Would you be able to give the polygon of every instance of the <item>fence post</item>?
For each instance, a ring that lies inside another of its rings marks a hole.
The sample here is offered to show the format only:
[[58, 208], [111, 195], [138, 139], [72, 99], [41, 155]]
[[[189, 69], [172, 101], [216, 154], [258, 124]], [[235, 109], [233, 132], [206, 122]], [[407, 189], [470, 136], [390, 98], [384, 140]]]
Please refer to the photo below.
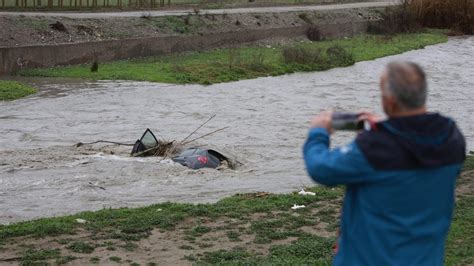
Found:
[[2, 0], [2, 8], [6, 7], [5, 6], [5, 0]]

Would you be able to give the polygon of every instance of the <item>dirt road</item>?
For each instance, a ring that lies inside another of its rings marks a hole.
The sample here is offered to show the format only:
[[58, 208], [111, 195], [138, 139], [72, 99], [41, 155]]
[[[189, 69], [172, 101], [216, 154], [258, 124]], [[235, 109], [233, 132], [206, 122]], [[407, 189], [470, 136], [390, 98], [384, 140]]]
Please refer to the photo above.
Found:
[[[334, 10], [360, 8], [383, 7], [395, 5], [400, 2], [397, 0], [385, 0], [378, 2], [363, 2], [359, 3], [337, 4], [328, 5], [298, 6], [272, 7], [262, 7], [223, 9], [218, 9], [202, 10], [199, 12], [206, 14], [229, 14], [252, 13], [275, 13], [294, 12], [315, 11]], [[142, 11], [112, 12], [94, 12], [90, 13], [66, 12], [0, 12], [0, 16], [12, 15], [19, 16], [36, 16], [57, 17], [80, 18], [98, 18], [133, 17], [148, 16], [152, 17], [175, 16], [184, 16], [195, 11], [191, 9], [186, 10], [164, 10]]]

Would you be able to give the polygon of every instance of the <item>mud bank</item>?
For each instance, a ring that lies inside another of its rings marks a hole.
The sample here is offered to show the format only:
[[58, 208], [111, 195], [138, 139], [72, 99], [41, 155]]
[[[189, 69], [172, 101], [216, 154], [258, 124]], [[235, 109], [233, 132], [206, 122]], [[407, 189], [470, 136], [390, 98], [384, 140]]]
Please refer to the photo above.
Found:
[[[8, 74], [24, 68], [47, 67], [75, 64], [90, 63], [95, 60], [106, 61], [188, 51], [206, 50], [219, 47], [240, 45], [263, 40], [272, 41], [304, 37], [308, 26], [318, 26], [322, 38], [336, 38], [352, 36], [366, 31], [368, 21], [376, 21], [379, 17], [380, 9], [364, 8], [360, 9], [302, 12], [251, 14], [221, 14], [190, 15], [179, 17], [154, 17], [128, 18], [92, 19], [76, 19], [48, 17], [0, 17], [0, 22], [5, 25], [0, 38], [0, 74]], [[65, 26], [65, 31], [52, 30], [48, 25], [60, 20]]]
[[[387, 62], [394, 60], [411, 60], [419, 63], [426, 69], [429, 79], [429, 109], [454, 117], [465, 135], [469, 150], [474, 150], [474, 126], [472, 119], [473, 80], [470, 73], [473, 68], [472, 52], [474, 37], [453, 38], [447, 43], [376, 60], [358, 63], [351, 67], [333, 69], [329, 71], [263, 78], [208, 86], [192, 85], [173, 85], [142, 82], [104, 81], [94, 82], [33, 79], [29, 81], [41, 89], [41, 93], [18, 101], [0, 103], [0, 223], [6, 223], [40, 217], [66, 214], [86, 210], [96, 210], [104, 207], [139, 206], [165, 201], [188, 202], [213, 202], [225, 196], [246, 192], [266, 191], [279, 193], [293, 191], [313, 184], [306, 175], [301, 157], [301, 147], [305, 139], [309, 118], [320, 110], [334, 107], [339, 110], [373, 110], [381, 114], [379, 99], [378, 76]], [[133, 143], [148, 126], [163, 139], [181, 139], [213, 113], [218, 115], [206, 129], [210, 131], [228, 126], [228, 130], [196, 143], [208, 145], [241, 161], [243, 165], [235, 170], [227, 169], [220, 171], [209, 169], [195, 171], [155, 158], [133, 159], [123, 155], [128, 149], [110, 154], [108, 147], [92, 147], [90, 151], [73, 148], [76, 142], [88, 142], [102, 139]], [[340, 145], [350, 140], [354, 134], [340, 132], [334, 135], [333, 144]]]

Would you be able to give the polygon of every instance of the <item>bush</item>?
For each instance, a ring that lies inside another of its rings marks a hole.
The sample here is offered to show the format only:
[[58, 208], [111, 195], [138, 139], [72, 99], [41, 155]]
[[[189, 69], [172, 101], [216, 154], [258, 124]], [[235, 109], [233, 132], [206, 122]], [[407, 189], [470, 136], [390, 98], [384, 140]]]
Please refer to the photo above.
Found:
[[474, 34], [474, 0], [432, 0], [428, 1], [416, 0], [405, 0], [407, 6], [416, 16], [417, 21], [424, 26], [428, 27], [443, 28], [448, 28], [461, 31], [467, 34]]
[[311, 19], [309, 18], [307, 13], [301, 13], [297, 16], [306, 23], [308, 24], [312, 24], [313, 23]]
[[320, 41], [322, 40], [321, 33], [318, 27], [316, 26], [312, 26], [307, 29], [306, 34], [307, 38], [312, 41]]
[[313, 48], [298, 46], [288, 47], [283, 49], [283, 57], [286, 64], [302, 64], [304, 65], [319, 64], [325, 61], [321, 49], [317, 48]]
[[258, 52], [252, 53], [250, 63], [248, 64], [248, 68], [254, 71], [263, 72], [267, 71], [269, 69], [268, 68], [265, 64], [265, 57], [266, 59], [265, 53], [261, 51], [256, 51]]
[[382, 14], [382, 21], [370, 23], [368, 29], [368, 33], [379, 34], [392, 34], [418, 31], [422, 26], [436, 28], [448, 28], [456, 31], [460, 31], [466, 34], [470, 34], [474, 33], [474, 1], [472, 0], [404, 0], [402, 5], [395, 7], [386, 8], [386, 12]]
[[230, 48], [228, 52], [228, 67], [229, 69], [233, 69], [234, 67], [242, 65], [241, 64], [241, 50], [237, 48]]
[[342, 47], [337, 45], [335, 46], [329, 47], [326, 52], [329, 63], [334, 66], [347, 66], [352, 65], [356, 62], [352, 54], [348, 51]]
[[328, 69], [332, 67], [337, 67], [353, 65], [356, 62], [352, 54], [352, 53], [340, 46], [333, 46], [324, 51], [319, 48], [300, 46], [296, 46], [292, 47], [288, 47], [283, 49], [283, 57], [286, 64], [297, 64], [307, 66], [302, 68], [308, 70], [321, 70]]
[[185, 17], [184, 18], [183, 20], [185, 25], [190, 25], [190, 21], [191, 17], [189, 15]]
[[373, 34], [387, 34], [392, 35], [400, 33], [407, 33], [419, 31], [421, 27], [419, 23], [416, 18], [416, 14], [411, 10], [407, 4], [404, 4], [400, 6], [387, 8], [382, 15], [382, 20], [369, 23], [368, 27], [367, 32]]

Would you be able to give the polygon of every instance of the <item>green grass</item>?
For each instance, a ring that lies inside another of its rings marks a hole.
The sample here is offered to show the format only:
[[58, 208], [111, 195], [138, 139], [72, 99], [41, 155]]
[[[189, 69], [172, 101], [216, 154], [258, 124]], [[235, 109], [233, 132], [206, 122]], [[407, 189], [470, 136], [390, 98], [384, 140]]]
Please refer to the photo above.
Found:
[[471, 195], [463, 198], [457, 202], [456, 210], [448, 238], [446, 248], [446, 259], [445, 261], [447, 265], [470, 265], [474, 264], [474, 196]]
[[[174, 83], [188, 83], [209, 84], [255, 78], [265, 76], [273, 76], [296, 72], [325, 70], [335, 67], [347, 66], [359, 61], [372, 60], [380, 57], [398, 54], [415, 49], [420, 49], [426, 46], [448, 41], [446, 35], [441, 32], [430, 31], [424, 33], [402, 34], [390, 37], [369, 35], [346, 39], [302, 43], [295, 45], [301, 49], [319, 49], [325, 52], [328, 48], [339, 46], [350, 52], [354, 60], [334, 63], [334, 60], [323, 60], [319, 63], [305, 64], [286, 63], [282, 54], [285, 47], [266, 48], [262, 47], [249, 47], [233, 49], [221, 49], [204, 52], [198, 52], [149, 58], [119, 61], [100, 64], [98, 72], [91, 72], [89, 65], [62, 67], [47, 69], [33, 69], [20, 71], [19, 75], [28, 76], [59, 77], [82, 78], [94, 80], [129, 80]], [[327, 59], [327, 55], [323, 52], [323, 58]]]
[[0, 80], [0, 101], [6, 101], [18, 99], [36, 93], [37, 91], [36, 89], [24, 84], [18, 82], [12, 81], [8, 81]]
[[109, 260], [117, 263], [120, 263], [122, 259], [121, 258], [116, 256], [113, 256], [109, 258]]
[[74, 252], [81, 253], [87, 253], [85, 254], [91, 253], [94, 251], [95, 247], [86, 242], [78, 241], [79, 242], [74, 242], [66, 247]]
[[463, 170], [467, 171], [474, 170], [474, 154], [471, 150], [471, 155], [467, 156], [467, 158], [464, 164], [464, 168]]
[[[288, 210], [288, 206], [295, 204], [302, 204], [307, 205], [318, 202], [337, 199], [342, 195], [342, 188], [333, 190], [321, 187], [310, 189], [318, 194], [313, 197], [302, 197], [296, 193], [279, 195], [271, 194], [264, 197], [256, 197], [251, 194], [241, 194], [226, 198], [214, 204], [197, 204], [163, 203], [141, 208], [106, 209], [94, 212], [84, 212], [76, 215], [35, 220], [8, 225], [0, 225], [0, 243], [14, 237], [31, 235], [36, 237], [51, 236], [63, 234], [73, 234], [79, 227], [87, 230], [101, 232], [111, 228], [114, 229], [110, 236], [118, 239], [135, 241], [148, 236], [149, 232], [154, 228], [173, 229], [176, 224], [188, 217], [219, 217], [225, 215], [231, 217], [242, 217], [257, 212], [267, 212], [275, 210]], [[191, 235], [202, 235], [211, 230], [207, 227], [197, 226], [191, 230]], [[76, 221], [77, 218], [86, 219], [88, 223], [79, 225]]]
[[35, 249], [29, 248], [21, 253], [21, 261], [20, 265], [48, 265], [50, 264], [46, 261], [52, 259], [56, 259], [60, 261], [62, 259], [60, 255], [60, 250], [56, 249]]

